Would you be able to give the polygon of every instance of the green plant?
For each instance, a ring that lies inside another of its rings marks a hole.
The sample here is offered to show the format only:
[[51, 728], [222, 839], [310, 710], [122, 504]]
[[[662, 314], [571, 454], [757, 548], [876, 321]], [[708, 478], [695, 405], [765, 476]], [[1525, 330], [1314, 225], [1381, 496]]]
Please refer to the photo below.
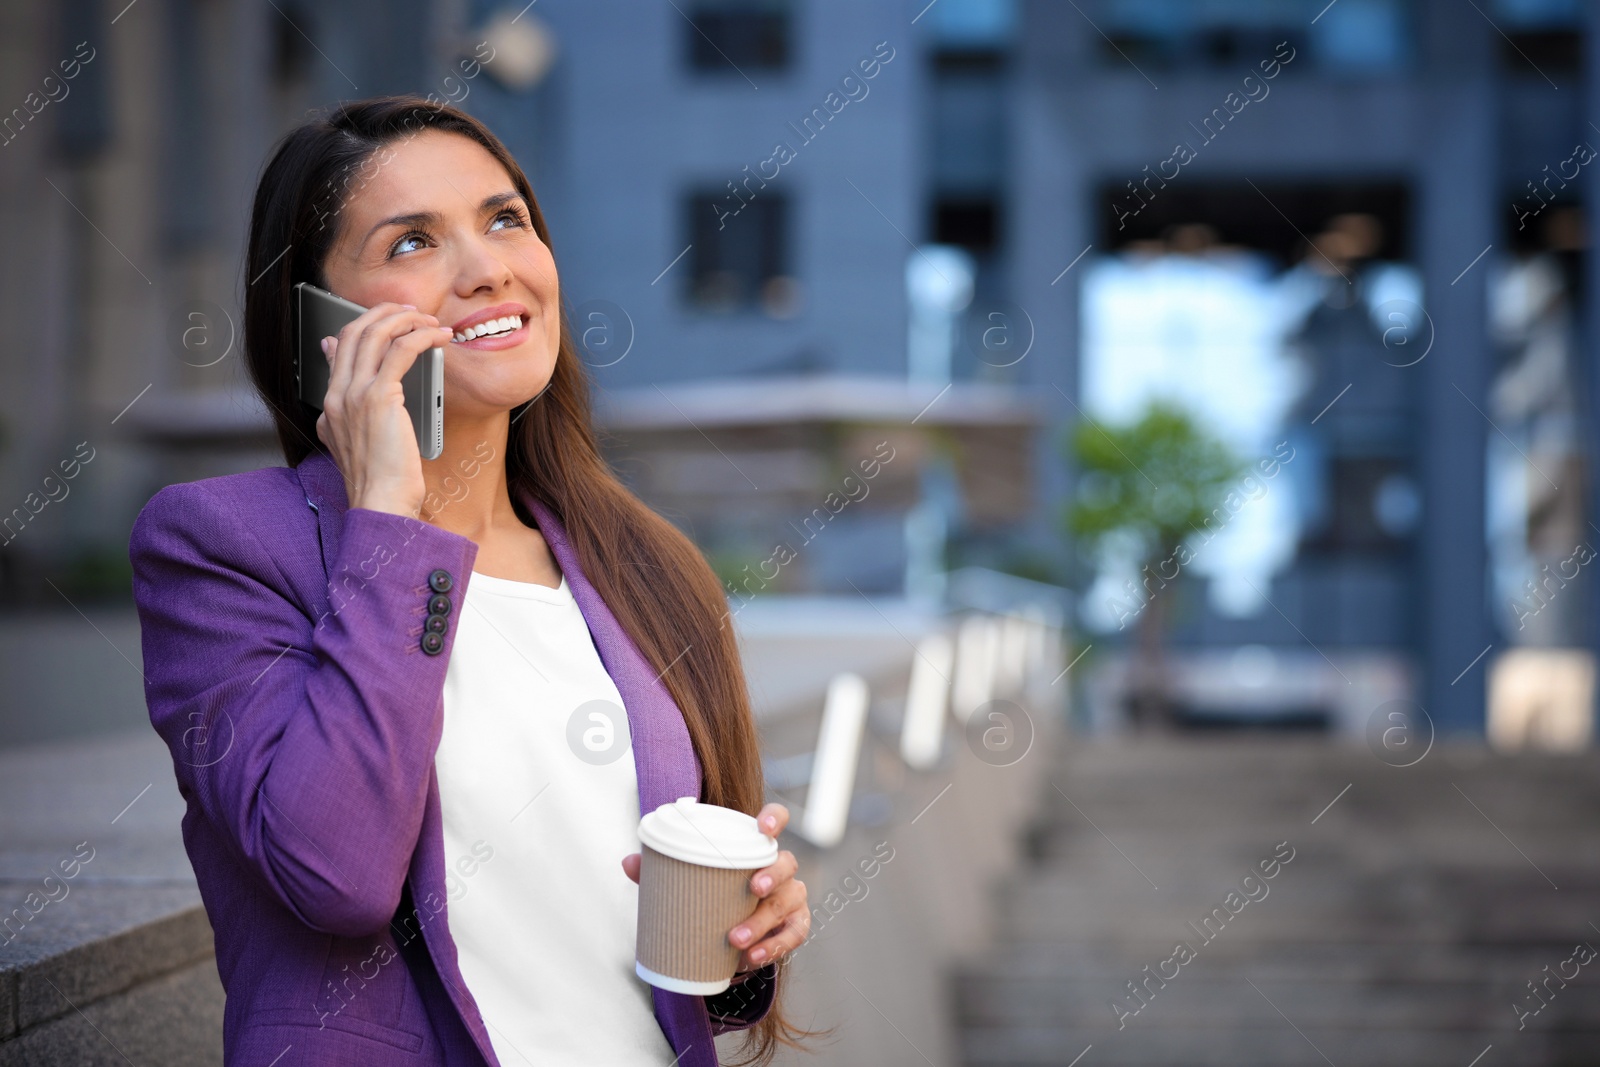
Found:
[[1136, 724], [1167, 719], [1169, 712], [1163, 650], [1167, 614], [1160, 594], [1188, 560], [1183, 544], [1209, 522], [1231, 486], [1249, 470], [1246, 464], [1184, 409], [1167, 401], [1152, 401], [1131, 423], [1107, 426], [1083, 417], [1069, 434], [1070, 453], [1078, 472], [1075, 494], [1064, 515], [1064, 526], [1083, 552], [1100, 560], [1112, 546], [1134, 553], [1141, 579], [1135, 592], [1137, 646], [1131, 663], [1128, 696]]

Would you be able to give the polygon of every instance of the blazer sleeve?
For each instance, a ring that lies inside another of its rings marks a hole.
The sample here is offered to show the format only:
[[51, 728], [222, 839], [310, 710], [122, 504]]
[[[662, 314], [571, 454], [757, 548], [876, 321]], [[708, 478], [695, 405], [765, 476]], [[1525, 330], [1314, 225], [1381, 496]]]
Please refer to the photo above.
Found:
[[775, 997], [777, 965], [774, 961], [762, 967], [755, 973], [721, 993], [704, 997], [714, 1036], [728, 1032], [747, 1028], [761, 1021], [770, 1010]]
[[202, 482], [164, 487], [143, 508], [131, 532], [130, 554], [145, 666], [145, 691], [151, 721], [173, 754], [179, 787], [266, 888], [308, 927], [339, 936], [361, 936], [386, 927], [398, 905], [422, 820], [433, 758], [442, 732], [441, 692], [454, 630], [439, 655], [427, 655], [420, 646], [432, 571], [443, 567], [463, 589], [477, 552], [476, 542], [419, 520], [360, 507], [346, 510], [336, 559], [330, 560], [329, 611], [315, 620], [293, 592], [281, 562], [290, 553], [262, 542], [258, 517], [230, 509]]

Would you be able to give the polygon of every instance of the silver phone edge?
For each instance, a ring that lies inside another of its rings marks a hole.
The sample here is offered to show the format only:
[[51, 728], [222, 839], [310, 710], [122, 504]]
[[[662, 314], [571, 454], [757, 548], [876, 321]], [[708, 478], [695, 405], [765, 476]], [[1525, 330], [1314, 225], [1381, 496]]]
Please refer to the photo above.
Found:
[[419, 376], [424, 394], [419, 398], [420, 422], [417, 426], [420, 456], [424, 459], [432, 460], [442, 455], [442, 439], [443, 347], [435, 347], [425, 351], [420, 357], [423, 363], [422, 372]]

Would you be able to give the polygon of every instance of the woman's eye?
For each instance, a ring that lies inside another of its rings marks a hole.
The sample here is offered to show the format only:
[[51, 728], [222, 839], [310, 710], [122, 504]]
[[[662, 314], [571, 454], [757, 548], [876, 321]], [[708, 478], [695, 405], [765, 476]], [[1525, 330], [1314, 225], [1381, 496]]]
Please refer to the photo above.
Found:
[[389, 251], [391, 256], [401, 252], [414, 250], [406, 247], [407, 243], [414, 240], [419, 241], [423, 241], [427, 240], [427, 235], [420, 232], [413, 231], [404, 235], [395, 242], [391, 247]]
[[526, 226], [527, 224], [520, 213], [514, 209], [507, 209], [496, 216], [495, 222], [497, 223], [502, 219], [509, 219], [513, 226], [521, 228]]

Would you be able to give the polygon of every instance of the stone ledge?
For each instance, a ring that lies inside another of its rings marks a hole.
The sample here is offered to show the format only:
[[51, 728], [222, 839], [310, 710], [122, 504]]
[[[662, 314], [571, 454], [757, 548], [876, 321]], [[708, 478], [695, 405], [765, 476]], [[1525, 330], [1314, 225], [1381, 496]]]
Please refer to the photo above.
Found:
[[[69, 927], [52, 931], [29, 949], [7, 953], [11, 958], [0, 964], [0, 997], [11, 1002], [9, 1037], [99, 1000], [213, 956], [213, 934], [195, 889], [178, 887], [156, 890], [84, 885], [63, 903], [83, 898]], [[20, 949], [27, 932], [10, 947]]]
[[38, 1032], [72, 1027], [94, 1036], [82, 1019], [134, 998], [180, 972], [207, 971], [220, 996], [211, 931], [182, 843], [181, 824], [185, 808], [174, 783], [170, 753], [153, 731], [133, 734], [0, 750], [0, 1062], [11, 1062]]
[[83, 1067], [126, 1067], [129, 1063], [167, 1067], [215, 1067], [222, 1062], [222, 1021], [224, 997], [213, 960], [209, 958], [89, 1005], [78, 1005], [82, 1010], [29, 1029], [18, 1039], [0, 1042], [0, 1067], [40, 1067], [69, 1063]]

